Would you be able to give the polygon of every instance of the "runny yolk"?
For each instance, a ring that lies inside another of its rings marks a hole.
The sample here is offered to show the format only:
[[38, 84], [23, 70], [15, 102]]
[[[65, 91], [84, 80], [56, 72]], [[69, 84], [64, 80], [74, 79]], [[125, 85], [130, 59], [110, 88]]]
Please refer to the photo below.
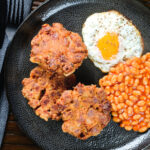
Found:
[[100, 39], [98, 41], [97, 46], [101, 52], [102, 56], [105, 60], [111, 60], [118, 52], [119, 46], [118, 35], [115, 33], [110, 33], [108, 32], [107, 34]]

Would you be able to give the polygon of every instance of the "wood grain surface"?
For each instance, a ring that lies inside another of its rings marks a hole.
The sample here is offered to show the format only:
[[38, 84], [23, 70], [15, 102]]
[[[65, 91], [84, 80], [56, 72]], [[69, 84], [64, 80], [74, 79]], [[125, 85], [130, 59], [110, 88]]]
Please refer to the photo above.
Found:
[[[2, 149], [0, 150], [42, 150], [32, 142], [31, 139], [28, 138], [19, 128], [15, 120], [11, 111], [10, 111], [8, 120], [5, 132], [4, 141], [3, 139]], [[46, 0], [34, 0], [33, 3], [32, 10], [33, 10], [44, 2]], [[142, 3], [150, 8], [150, 0], [141, 0]]]

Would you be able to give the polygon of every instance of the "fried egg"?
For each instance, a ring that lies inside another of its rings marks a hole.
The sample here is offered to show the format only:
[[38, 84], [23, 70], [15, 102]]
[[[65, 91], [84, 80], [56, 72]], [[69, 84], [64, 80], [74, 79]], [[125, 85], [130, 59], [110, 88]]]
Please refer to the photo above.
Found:
[[111, 11], [99, 13], [96, 13], [88, 17], [85, 22], [82, 29], [82, 34], [84, 41], [85, 45], [87, 46], [89, 58], [93, 61], [94, 65], [100, 69], [104, 72], [109, 72], [110, 68], [120, 62], [124, 61], [129, 58], [136, 56], [136, 57], [140, 57], [144, 48], [143, 40], [141, 34], [138, 30], [132, 23], [132, 22], [118, 12], [114, 10], [111, 10]]

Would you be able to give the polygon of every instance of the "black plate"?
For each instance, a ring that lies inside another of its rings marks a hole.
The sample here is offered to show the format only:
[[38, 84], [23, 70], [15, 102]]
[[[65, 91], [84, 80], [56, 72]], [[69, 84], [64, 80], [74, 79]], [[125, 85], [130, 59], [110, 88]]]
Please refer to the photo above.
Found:
[[[119, 11], [133, 21], [134, 24], [138, 27], [141, 32], [144, 39], [145, 48], [145, 52], [149, 50], [150, 46], [150, 10], [137, 1], [133, 0], [80, 0], [76, 1], [68, 0], [53, 0], [47, 2], [28, 17], [20, 27], [15, 35], [13, 40], [8, 49], [7, 54], [5, 61], [5, 72], [7, 92], [8, 98], [10, 102], [15, 116], [19, 125], [30, 138], [41, 147], [44, 149], [57, 150], [70, 149], [85, 150], [92, 150], [96, 149], [101, 150], [108, 150], [112, 149], [123, 150], [135, 150], [144, 148], [146, 145], [150, 144], [150, 130], [142, 134], [131, 131], [129, 132], [126, 131], [117, 124], [111, 121], [107, 127], [102, 131], [100, 135], [96, 137], [92, 137], [86, 141], [82, 141], [62, 132], [61, 127], [62, 122], [50, 121], [46, 122], [35, 115], [32, 109], [28, 106], [26, 98], [25, 100], [21, 93], [22, 86], [21, 83], [22, 79], [29, 76], [29, 71], [36, 65], [30, 63], [29, 59], [30, 51], [30, 42], [33, 37], [38, 31], [43, 23], [47, 22], [47, 23], [51, 24], [54, 22], [59, 22], [63, 24], [67, 29], [81, 34], [82, 25], [86, 18], [90, 15], [96, 12], [100, 12], [109, 10], [114, 9]], [[76, 73], [78, 80], [86, 84], [90, 84], [92, 83], [97, 84], [99, 78], [104, 75], [97, 69], [94, 66], [89, 60], [85, 60], [83, 64], [80, 68]]]

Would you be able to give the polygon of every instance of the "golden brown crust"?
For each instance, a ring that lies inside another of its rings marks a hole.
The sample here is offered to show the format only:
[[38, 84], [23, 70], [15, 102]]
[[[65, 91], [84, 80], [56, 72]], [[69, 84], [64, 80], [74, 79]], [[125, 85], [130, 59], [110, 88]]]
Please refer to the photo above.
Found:
[[30, 61], [34, 63], [36, 63], [40, 65], [47, 70], [52, 72], [56, 72], [60, 74], [64, 74], [66, 76], [70, 75], [72, 73], [80, 66], [82, 62], [87, 56], [87, 51], [86, 47], [82, 41], [82, 40], [78, 33], [76, 33], [69, 31], [64, 28], [62, 24], [58, 23], [53, 23], [53, 25], [51, 26], [47, 24], [44, 24], [39, 32], [33, 39], [31, 42], [31, 48], [32, 46]]
[[57, 102], [60, 108], [62, 114], [62, 118], [64, 122], [62, 126], [63, 131], [68, 133], [80, 139], [84, 140], [92, 136], [94, 136], [98, 135], [105, 126], [109, 123], [110, 119], [110, 113], [111, 107], [109, 101], [106, 100], [104, 91], [100, 88], [98, 88], [94, 85], [86, 86], [80, 83], [74, 88], [73, 92], [72, 90], [68, 90], [64, 91], [61, 97]]
[[22, 93], [24, 97], [28, 99], [28, 103], [35, 111], [36, 115], [40, 116], [42, 118], [47, 121], [50, 118], [54, 120], [58, 120], [61, 119], [61, 115], [56, 104], [57, 101], [60, 97], [62, 92], [67, 89], [71, 88], [72, 86], [75, 82], [75, 77], [74, 75], [67, 77], [67, 78], [63, 76], [59, 76], [56, 74], [49, 73], [44, 70], [40, 67], [38, 66], [31, 71], [30, 76], [29, 78], [25, 78], [22, 82], [23, 86]]

